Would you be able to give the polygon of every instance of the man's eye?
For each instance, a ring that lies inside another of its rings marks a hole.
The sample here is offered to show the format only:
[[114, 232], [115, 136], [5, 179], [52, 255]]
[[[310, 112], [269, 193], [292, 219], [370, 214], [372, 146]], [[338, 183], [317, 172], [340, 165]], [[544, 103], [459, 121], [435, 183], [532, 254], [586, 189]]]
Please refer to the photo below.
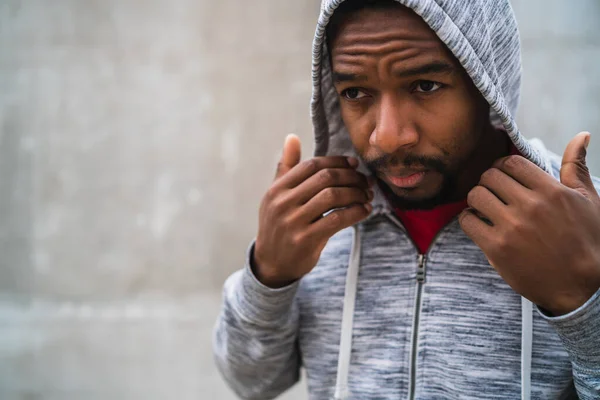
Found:
[[343, 90], [341, 94], [345, 98], [351, 100], [355, 100], [360, 99], [366, 96], [366, 94], [360, 90], [356, 88], [350, 88]]
[[423, 81], [419, 81], [416, 87], [416, 92], [429, 93], [434, 92], [441, 88], [442, 84], [433, 81], [429, 81], [425, 80]]

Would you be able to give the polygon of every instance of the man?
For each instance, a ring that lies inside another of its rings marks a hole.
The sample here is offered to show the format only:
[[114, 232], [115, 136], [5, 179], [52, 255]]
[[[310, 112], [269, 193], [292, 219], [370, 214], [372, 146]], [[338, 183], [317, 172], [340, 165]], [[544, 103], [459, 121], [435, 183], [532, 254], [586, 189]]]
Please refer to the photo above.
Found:
[[216, 326], [214, 344], [217, 365], [234, 391], [244, 399], [272, 399], [298, 381], [300, 366], [306, 370], [310, 399], [516, 399], [600, 398], [600, 198], [584, 162], [590, 134], [580, 133], [569, 143], [561, 159], [545, 150], [539, 141], [527, 141], [518, 130], [514, 120], [520, 89], [520, 48], [515, 19], [508, 0], [379, 0], [324, 1], [314, 43], [312, 112], [316, 138], [316, 158], [301, 163], [298, 138], [287, 137], [275, 181], [260, 204], [258, 236], [249, 251], [245, 268], [231, 276], [225, 284], [223, 309]]

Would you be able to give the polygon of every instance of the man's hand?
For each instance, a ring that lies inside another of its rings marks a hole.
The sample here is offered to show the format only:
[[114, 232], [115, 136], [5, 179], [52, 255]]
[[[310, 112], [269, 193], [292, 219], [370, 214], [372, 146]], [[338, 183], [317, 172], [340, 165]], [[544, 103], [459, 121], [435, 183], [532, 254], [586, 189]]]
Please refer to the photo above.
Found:
[[600, 287], [600, 199], [594, 187], [585, 162], [586, 150], [590, 137], [588, 133], [580, 133], [568, 145], [563, 156], [559, 182], [529, 161], [519, 156], [511, 156], [500, 159], [483, 174], [478, 185], [470, 191], [467, 201], [470, 207], [459, 216], [459, 221], [464, 231], [483, 251], [491, 264], [508, 284], [518, 293], [555, 315], [561, 315], [576, 309], [588, 300]]
[[312, 270], [316, 264], [329, 238], [339, 231], [355, 224], [367, 217], [372, 209], [369, 203], [373, 198], [372, 185], [365, 176], [357, 171], [358, 160], [346, 157], [320, 157], [300, 162], [300, 140], [294, 135], [289, 135], [286, 139], [281, 160], [278, 165], [275, 181], [263, 198], [259, 213], [259, 229], [255, 244], [253, 264], [254, 272], [262, 283], [271, 287], [280, 287], [299, 279]]

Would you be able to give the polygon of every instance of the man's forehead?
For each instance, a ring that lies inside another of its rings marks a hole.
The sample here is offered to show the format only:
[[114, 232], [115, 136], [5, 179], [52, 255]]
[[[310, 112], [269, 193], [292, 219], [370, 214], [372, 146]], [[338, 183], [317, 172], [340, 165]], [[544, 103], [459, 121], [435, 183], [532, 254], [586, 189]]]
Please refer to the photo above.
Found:
[[399, 6], [391, 9], [364, 9], [344, 15], [337, 23], [335, 35], [329, 43], [332, 56], [336, 56], [336, 53], [355, 53], [360, 51], [361, 46], [384, 46], [398, 39], [410, 42], [411, 46], [426, 51], [446, 53], [448, 49], [431, 28], [413, 11], [403, 6]]
[[374, 56], [379, 57], [396, 56], [401, 55], [401, 59], [411, 51], [415, 55], [410, 63], [417, 67], [433, 61], [439, 64], [443, 63], [457, 67], [458, 63], [454, 56], [432, 29], [413, 11], [403, 6], [398, 6], [393, 8], [381, 9], [363, 9], [350, 13], [346, 13], [342, 18], [338, 18], [335, 35], [329, 43], [331, 60], [333, 64], [350, 66], [365, 60], [364, 57]]

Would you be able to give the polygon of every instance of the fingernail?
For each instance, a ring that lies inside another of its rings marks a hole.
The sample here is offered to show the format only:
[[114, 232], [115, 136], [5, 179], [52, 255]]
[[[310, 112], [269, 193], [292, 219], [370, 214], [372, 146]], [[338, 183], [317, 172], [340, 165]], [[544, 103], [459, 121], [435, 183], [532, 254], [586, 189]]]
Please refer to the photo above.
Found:
[[587, 151], [591, 138], [591, 135], [592, 134], [588, 133], [585, 140], [584, 141], [584, 146]]
[[359, 163], [359, 162], [356, 158], [352, 157], [347, 157], [348, 162], [350, 166], [355, 168], [358, 167]]
[[373, 199], [374, 195], [374, 191], [370, 189], [368, 190], [367, 191], [368, 200], [371, 201]]
[[368, 203], [364, 205], [364, 207], [368, 213], [371, 213], [372, 209], [372, 205], [369, 203]]

